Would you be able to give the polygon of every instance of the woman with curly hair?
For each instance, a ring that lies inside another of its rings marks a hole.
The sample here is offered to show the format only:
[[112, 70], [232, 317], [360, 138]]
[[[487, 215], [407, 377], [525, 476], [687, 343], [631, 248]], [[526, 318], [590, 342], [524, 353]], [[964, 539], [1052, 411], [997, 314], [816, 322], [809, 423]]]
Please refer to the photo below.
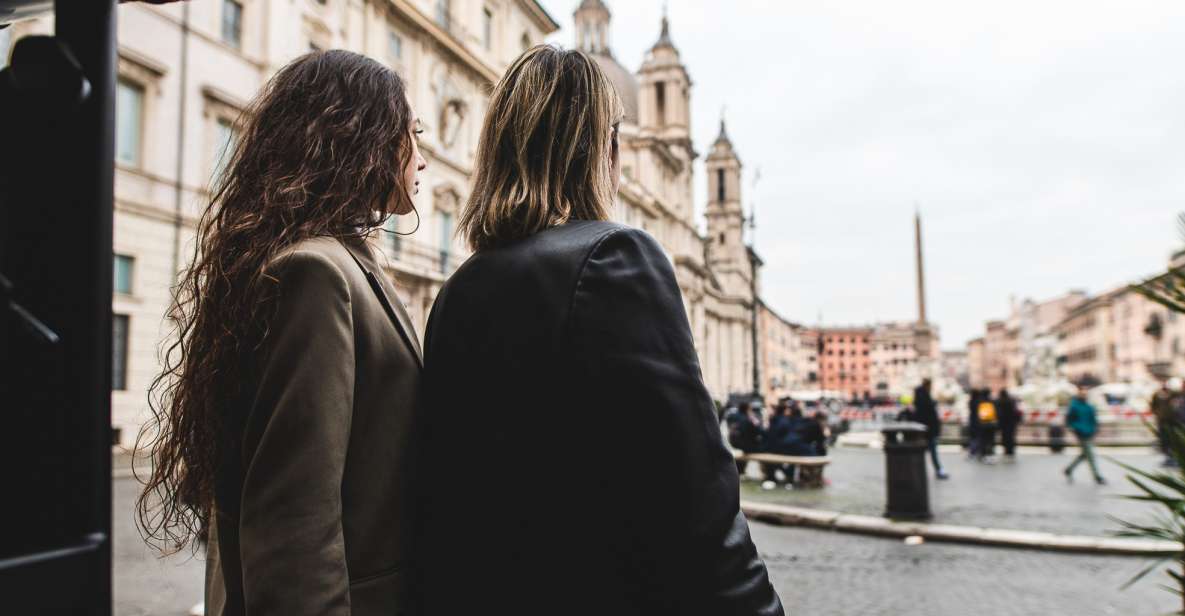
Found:
[[147, 539], [166, 553], [208, 541], [206, 608], [208, 614], [396, 614], [406, 611], [411, 521], [410, 498], [412, 411], [418, 400], [422, 363], [419, 346], [407, 314], [365, 239], [391, 216], [411, 213], [424, 163], [417, 146], [418, 126], [401, 77], [377, 62], [349, 51], [327, 51], [302, 56], [278, 72], [242, 117], [239, 142], [198, 226], [196, 256], [178, 284], [170, 316], [177, 330], [150, 398], [155, 419], [141, 432], [141, 443], [151, 450], [154, 466], [138, 505], [138, 522]]

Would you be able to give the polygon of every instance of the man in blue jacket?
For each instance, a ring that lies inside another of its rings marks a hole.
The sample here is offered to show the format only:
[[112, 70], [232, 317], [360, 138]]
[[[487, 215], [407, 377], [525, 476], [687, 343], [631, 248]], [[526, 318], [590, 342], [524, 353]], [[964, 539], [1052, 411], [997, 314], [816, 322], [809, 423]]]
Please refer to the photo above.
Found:
[[1084, 460], [1089, 463], [1096, 482], [1103, 486], [1106, 482], [1099, 471], [1093, 450], [1093, 439], [1098, 429], [1097, 413], [1094, 407], [1086, 400], [1087, 390], [1085, 385], [1079, 385], [1078, 393], [1071, 401], [1066, 418], [1066, 424], [1073, 431], [1079, 442], [1081, 453], [1064, 471], [1067, 481], [1072, 482], [1074, 469]]

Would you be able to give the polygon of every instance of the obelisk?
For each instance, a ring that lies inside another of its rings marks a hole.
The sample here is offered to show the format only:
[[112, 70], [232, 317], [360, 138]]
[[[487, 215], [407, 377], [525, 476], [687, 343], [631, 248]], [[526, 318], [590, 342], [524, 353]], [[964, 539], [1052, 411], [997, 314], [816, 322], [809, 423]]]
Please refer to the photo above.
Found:
[[918, 321], [920, 325], [928, 325], [926, 305], [923, 252], [922, 239], [922, 232], [920, 212], [915, 212], [915, 236], [917, 291], [918, 305], [919, 310]]

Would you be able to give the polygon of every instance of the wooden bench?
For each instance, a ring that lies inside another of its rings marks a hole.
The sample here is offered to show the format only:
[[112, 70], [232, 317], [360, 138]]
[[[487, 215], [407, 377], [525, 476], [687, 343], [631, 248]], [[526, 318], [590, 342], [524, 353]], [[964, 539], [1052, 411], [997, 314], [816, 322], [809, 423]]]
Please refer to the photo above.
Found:
[[736, 461], [749, 461], [768, 464], [785, 465], [794, 465], [798, 471], [797, 486], [811, 488], [821, 488], [824, 484], [824, 469], [830, 462], [830, 458], [826, 456], [791, 456], [767, 453], [746, 453], [738, 451], [733, 451]]

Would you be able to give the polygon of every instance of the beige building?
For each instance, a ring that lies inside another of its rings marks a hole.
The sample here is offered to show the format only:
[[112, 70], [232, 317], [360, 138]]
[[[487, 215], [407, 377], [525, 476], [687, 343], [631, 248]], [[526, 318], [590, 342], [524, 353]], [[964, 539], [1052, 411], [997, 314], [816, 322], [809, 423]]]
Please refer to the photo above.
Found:
[[870, 372], [873, 394], [877, 398], [897, 399], [912, 392], [925, 376], [935, 376], [937, 361], [940, 357], [937, 330], [931, 326], [921, 326], [914, 322], [894, 322], [879, 324], [873, 327], [870, 343]]
[[987, 323], [984, 339], [984, 356], [983, 387], [990, 389], [994, 392], [1013, 384], [1014, 375], [1009, 373], [1009, 328], [1006, 321], [994, 320]]
[[994, 391], [1007, 387], [1013, 387], [1047, 377], [1046, 357], [1056, 345], [1056, 327], [1077, 307], [1088, 299], [1083, 291], [1071, 291], [1062, 295], [1043, 301], [1028, 299], [1019, 302], [1013, 301], [1008, 317], [1003, 320], [989, 321], [985, 328], [985, 335], [968, 344], [967, 350], [969, 361], [969, 384], [975, 388], [989, 388]]
[[[309, 50], [339, 48], [364, 53], [391, 66], [407, 80], [410, 99], [424, 126], [420, 147], [428, 163], [415, 216], [393, 221], [388, 232], [374, 239], [421, 335], [437, 290], [468, 254], [454, 232], [458, 211], [467, 199], [481, 122], [491, 89], [514, 58], [558, 29], [557, 23], [533, 0], [208, 0], [156, 6], [132, 2], [119, 8], [115, 257], [113, 420], [123, 444], [131, 444], [147, 413], [146, 390], [159, 370], [158, 351], [169, 332], [163, 317], [169, 302], [169, 289], [192, 255], [195, 221], [209, 200], [208, 188], [235, 136], [235, 118], [277, 69]], [[691, 80], [665, 23], [655, 25], [660, 36], [635, 74], [614, 61], [608, 43], [610, 14], [600, 1], [586, 0], [576, 8], [578, 46], [594, 55], [620, 91], [629, 115], [622, 127], [623, 180], [617, 219], [651, 232], [669, 252], [684, 294], [706, 382], [715, 398], [752, 389], [753, 278], [761, 261], [744, 245], [740, 185], [741, 163], [723, 129], [706, 158], [711, 199], [707, 206], [707, 237], [700, 233], [692, 196], [696, 152], [690, 133]], [[52, 22], [46, 19], [17, 24], [1, 32], [0, 58], [20, 36], [52, 31]]]
[[[146, 390], [159, 369], [157, 350], [169, 331], [162, 318], [169, 303], [169, 289], [192, 254], [195, 223], [209, 197], [207, 189], [227, 149], [235, 142], [234, 120], [278, 68], [311, 49], [341, 48], [363, 53], [388, 64], [406, 78], [412, 103], [426, 128], [420, 146], [428, 163], [417, 204], [421, 225], [410, 238], [384, 234], [375, 241], [388, 257], [390, 271], [421, 334], [436, 290], [466, 255], [463, 246], [453, 238], [456, 211], [467, 195], [480, 124], [489, 91], [511, 60], [558, 29], [558, 24], [533, 0], [208, 0], [157, 6], [135, 3], [121, 6], [118, 11], [117, 164], [115, 183], [115, 259], [113, 421], [123, 444], [130, 444], [146, 413]], [[28, 34], [52, 31], [52, 22], [45, 19], [15, 24], [6, 34], [14, 41]], [[414, 218], [401, 222], [406, 230], [415, 224]]]
[[968, 342], [967, 347], [967, 359], [968, 387], [975, 389], [986, 387], [986, 367], [985, 344], [984, 338], [980, 337]]
[[942, 352], [939, 374], [944, 382], [958, 384], [959, 389], [964, 391], [969, 387], [970, 375], [969, 351], [949, 350]]
[[820, 348], [821, 340], [818, 330], [804, 328], [799, 331], [799, 352], [798, 363], [801, 367], [801, 371], [804, 376], [802, 389], [818, 389], [820, 385]]
[[715, 399], [723, 400], [730, 394], [753, 390], [752, 313], [760, 261], [745, 244], [741, 186], [741, 163], [723, 124], [705, 159], [707, 177], [706, 236], [700, 233], [693, 200], [693, 162], [699, 157], [691, 133], [691, 79], [673, 39], [669, 22], [664, 18], [658, 30], [658, 38], [643, 59], [637, 72], [627, 69], [614, 55], [610, 43], [611, 13], [601, 0], [583, 0], [575, 12], [576, 43], [578, 48], [593, 56], [614, 84], [623, 101], [627, 115], [620, 128], [622, 179], [617, 216], [620, 221], [649, 231], [665, 247], [672, 260], [685, 303], [706, 384]]
[[808, 356], [801, 347], [803, 343], [802, 326], [787, 320], [773, 310], [763, 302], [759, 302], [759, 339], [760, 371], [762, 387], [761, 393], [766, 401], [771, 404], [794, 391], [812, 388], [808, 364], [804, 361]]
[[1150, 367], [1160, 367], [1166, 374], [1178, 376], [1185, 374], [1185, 319], [1130, 289], [1125, 285], [1082, 303], [1054, 328], [1058, 339], [1058, 355], [1063, 367], [1064, 376], [1074, 382], [1082, 380], [1104, 382], [1139, 383], [1155, 383], [1159, 378]]

